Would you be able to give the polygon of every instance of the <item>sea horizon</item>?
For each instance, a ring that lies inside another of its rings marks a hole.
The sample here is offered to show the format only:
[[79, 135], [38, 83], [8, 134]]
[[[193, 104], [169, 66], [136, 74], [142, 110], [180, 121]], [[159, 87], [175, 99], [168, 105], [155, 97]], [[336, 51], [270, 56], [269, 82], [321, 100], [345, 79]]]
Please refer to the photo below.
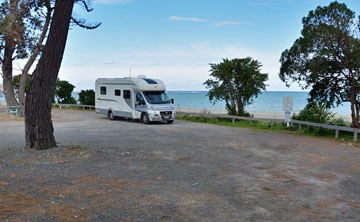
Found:
[[[285, 91], [267, 90], [261, 92], [258, 96], [253, 98], [253, 103], [246, 107], [246, 111], [251, 112], [284, 112], [283, 107], [283, 96], [293, 96], [293, 112], [297, 113], [301, 111], [307, 104], [307, 99], [310, 91]], [[210, 102], [206, 94], [209, 91], [203, 90], [168, 90], [167, 93], [169, 97], [174, 99], [174, 105], [178, 108], [204, 109], [211, 110], [226, 110], [225, 103], [224, 101], [219, 101], [215, 103]], [[331, 112], [338, 114], [344, 114], [346, 115], [351, 114], [350, 103], [346, 102], [339, 106], [331, 109], [330, 108]], [[0, 103], [5, 103], [5, 98], [0, 92]], [[79, 92], [73, 92], [73, 96], [77, 101]]]

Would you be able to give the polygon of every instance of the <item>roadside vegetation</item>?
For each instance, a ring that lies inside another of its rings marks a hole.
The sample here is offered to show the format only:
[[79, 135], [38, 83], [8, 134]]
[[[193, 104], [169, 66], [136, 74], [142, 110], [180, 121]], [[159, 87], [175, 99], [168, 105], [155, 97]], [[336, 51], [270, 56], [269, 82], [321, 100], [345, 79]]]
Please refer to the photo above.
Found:
[[[200, 123], [231, 127], [249, 128], [251, 129], [265, 131], [272, 131], [277, 132], [288, 133], [298, 135], [305, 135], [309, 136], [334, 139], [335, 130], [315, 127], [309, 127], [308, 129], [305, 127], [302, 128], [302, 131], [298, 131], [298, 126], [294, 125], [287, 128], [285, 121], [284, 123], [274, 123], [272, 124], [268, 122], [253, 121], [243, 120], [237, 120], [232, 124], [232, 119], [224, 118], [213, 118], [197, 116], [193, 116], [185, 114], [186, 115], [177, 115], [175, 119]], [[353, 133], [349, 132], [339, 131], [339, 140], [350, 142], [353, 142]], [[351, 124], [343, 120], [342, 121], [347, 124]]]

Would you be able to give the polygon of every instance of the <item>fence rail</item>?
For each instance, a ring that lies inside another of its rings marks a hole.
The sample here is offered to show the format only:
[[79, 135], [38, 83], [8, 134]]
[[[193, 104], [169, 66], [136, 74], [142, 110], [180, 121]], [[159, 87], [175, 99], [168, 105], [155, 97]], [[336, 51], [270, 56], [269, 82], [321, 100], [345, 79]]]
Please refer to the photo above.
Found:
[[[358, 133], [360, 133], [360, 129], [342, 126], [331, 125], [302, 121], [290, 119], [290, 123], [293, 124], [297, 124], [299, 128], [299, 131], [301, 131], [303, 125], [308, 126], [308, 131], [310, 126], [325, 128], [335, 130], [335, 138], [338, 139], [339, 133], [339, 131], [353, 132], [353, 141], [355, 142], [357, 141]], [[235, 120], [242, 120], [255, 121], [266, 122], [270, 122], [272, 127], [274, 122], [285, 122], [285, 119], [260, 118], [242, 117], [238, 116], [226, 115], [217, 114], [201, 113], [197, 113], [177, 112], [180, 114], [184, 115], [199, 116], [211, 118], [215, 118], [217, 122], [217, 118], [221, 118], [232, 119], [232, 123], [235, 123]]]
[[[219, 118], [232, 119], [232, 123], [235, 123], [235, 120], [242, 120], [253, 121], [268, 122], [270, 123], [272, 128], [274, 123], [279, 122], [285, 122], [285, 120], [283, 119], [265, 118], [257, 118], [237, 116], [222, 114], [212, 114], [207, 112], [199, 113], [184, 112], [179, 110], [177, 113], [181, 115], [201, 116], [204, 117], [211, 118], [215, 118], [217, 122], [218, 117]], [[298, 126], [299, 131], [301, 131], [303, 125], [307, 126], [309, 131], [309, 126], [331, 129], [335, 130], [335, 138], [338, 139], [339, 133], [339, 131], [353, 132], [353, 141], [356, 142], [358, 137], [359, 132], [360, 134], [360, 129], [342, 126], [330, 125], [303, 121], [290, 119], [290, 123], [293, 124], [297, 124]], [[73, 108], [71, 107], [82, 108], [83, 110], [87, 109], [91, 109], [89, 110], [95, 109], [95, 106], [91, 105], [68, 104], [53, 104], [53, 106], [58, 106], [60, 109], [65, 108]]]
[[290, 122], [293, 123], [298, 124], [299, 130], [300, 132], [302, 129], [302, 125], [318, 127], [324, 128], [331, 129], [335, 130], [335, 138], [338, 139], [339, 131], [342, 131], [353, 132], [353, 141], [355, 142], [357, 141], [358, 133], [360, 133], [360, 129], [354, 128], [349, 127], [332, 125], [316, 123], [308, 122], [304, 121], [296, 120], [291, 119]]
[[95, 111], [95, 106], [93, 105], [88, 105], [72, 104], [52, 104], [53, 106], [58, 107], [61, 109], [64, 108], [71, 108], [75, 107], [78, 108], [82, 108], [84, 111], [86, 108], [91, 110], [94, 109]]

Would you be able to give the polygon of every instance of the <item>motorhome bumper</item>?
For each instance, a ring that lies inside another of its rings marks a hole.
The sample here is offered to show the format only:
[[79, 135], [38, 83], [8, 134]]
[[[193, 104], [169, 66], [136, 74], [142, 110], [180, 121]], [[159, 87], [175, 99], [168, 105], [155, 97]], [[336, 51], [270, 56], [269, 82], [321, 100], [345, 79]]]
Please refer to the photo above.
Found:
[[175, 116], [175, 111], [158, 111], [150, 110], [148, 113], [151, 121], [163, 121], [174, 120]]

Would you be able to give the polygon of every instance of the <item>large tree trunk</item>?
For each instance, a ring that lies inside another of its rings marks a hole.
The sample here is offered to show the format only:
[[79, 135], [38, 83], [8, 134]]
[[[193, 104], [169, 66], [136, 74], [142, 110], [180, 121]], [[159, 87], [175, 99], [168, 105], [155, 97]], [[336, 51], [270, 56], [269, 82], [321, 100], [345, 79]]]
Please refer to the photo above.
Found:
[[8, 62], [6, 62], [11, 64], [11, 66], [3, 64], [3, 87], [5, 98], [8, 107], [9, 106], [17, 106], [18, 104], [15, 95], [13, 84], [12, 79], [13, 81], [12, 74], [12, 61]]
[[51, 14], [52, 10], [51, 8], [50, 1], [46, 0], [47, 13], [46, 16], [45, 21], [42, 32], [33, 53], [28, 60], [23, 69], [20, 81], [18, 95], [19, 99], [19, 103], [21, 110], [22, 114], [25, 114], [25, 93], [27, 78], [27, 76], [31, 67], [35, 61], [41, 50], [42, 45], [47, 33], [51, 18]]
[[[356, 100], [357, 93], [358, 89], [357, 91], [356, 84], [355, 80], [356, 82], [354, 73], [351, 77], [352, 79], [351, 96], [350, 95], [351, 111], [352, 123], [352, 127], [356, 128], [360, 128], [359, 119], [359, 109], [357, 99]], [[352, 71], [350, 68], [350, 73], [352, 73]]]
[[[352, 125], [352, 127], [356, 128], [360, 128], [359, 121], [359, 110], [358, 105], [356, 100], [356, 96], [355, 92], [352, 92], [351, 99], [350, 98], [351, 108]], [[354, 91], [353, 89], [352, 91]]]
[[10, 2], [10, 10], [9, 15], [7, 19], [8, 21], [4, 38], [5, 42], [4, 51], [4, 56], [2, 61], [3, 81], [4, 93], [7, 105], [8, 106], [14, 106], [18, 105], [15, 95], [13, 84], [12, 72], [13, 68], [12, 62], [13, 60], [13, 55], [15, 48], [13, 37], [14, 30], [15, 26], [14, 23], [16, 23], [16, 16], [18, 4], [19, 0], [14, 0]]
[[31, 80], [30, 87], [26, 97], [25, 118], [25, 130], [26, 148], [45, 149], [56, 147], [56, 145], [51, 117], [51, 102], [53, 94], [65, 47], [70, 23], [74, 0], [56, 0], [53, 18], [51, 24], [48, 38], [41, 57], [40, 58]]

